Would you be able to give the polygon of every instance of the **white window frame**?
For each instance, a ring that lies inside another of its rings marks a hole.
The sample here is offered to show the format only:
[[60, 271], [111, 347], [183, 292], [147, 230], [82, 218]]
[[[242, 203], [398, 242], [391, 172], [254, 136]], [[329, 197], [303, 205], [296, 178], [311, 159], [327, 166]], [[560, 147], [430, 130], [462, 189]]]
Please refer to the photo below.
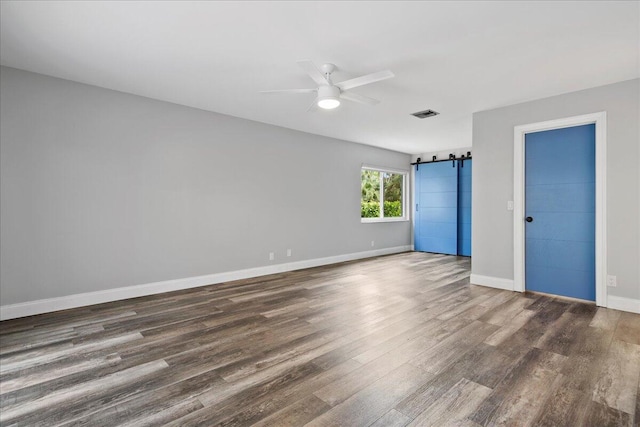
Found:
[[[409, 221], [408, 197], [407, 193], [409, 172], [410, 171], [363, 164], [360, 170], [360, 178], [361, 178], [363, 170], [368, 170], [380, 172], [380, 216], [377, 218], [361, 218], [361, 223], [399, 222], [405, 221]], [[402, 196], [402, 207], [403, 217], [383, 217], [384, 213], [384, 199], [383, 178], [382, 173], [389, 173], [403, 175]], [[362, 203], [362, 194], [359, 199]]]

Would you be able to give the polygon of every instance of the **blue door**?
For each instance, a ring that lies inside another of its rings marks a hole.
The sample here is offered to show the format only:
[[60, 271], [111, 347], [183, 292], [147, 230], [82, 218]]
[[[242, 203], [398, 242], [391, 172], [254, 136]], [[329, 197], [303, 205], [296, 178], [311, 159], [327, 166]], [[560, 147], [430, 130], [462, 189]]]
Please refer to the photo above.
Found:
[[525, 134], [525, 140], [525, 264], [526, 290], [535, 291], [595, 301], [595, 124]]
[[465, 256], [471, 256], [471, 214], [472, 160], [466, 160], [462, 161], [458, 161], [458, 236], [458, 255]]
[[457, 255], [458, 231], [457, 227], [458, 187], [457, 167], [453, 162], [447, 161], [436, 163], [422, 164], [418, 166], [415, 176], [416, 190], [416, 212], [414, 238], [414, 246], [417, 251], [433, 252], [453, 255]]

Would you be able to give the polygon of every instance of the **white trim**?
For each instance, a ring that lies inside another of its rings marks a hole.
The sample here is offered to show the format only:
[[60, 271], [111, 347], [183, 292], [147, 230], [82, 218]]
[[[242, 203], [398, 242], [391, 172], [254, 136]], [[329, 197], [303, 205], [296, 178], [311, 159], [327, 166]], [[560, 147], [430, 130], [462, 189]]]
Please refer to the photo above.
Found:
[[415, 251], [415, 234], [416, 206], [417, 195], [415, 194], [416, 184], [415, 168], [411, 167], [408, 177], [409, 179], [409, 187], [406, 199], [408, 203], [407, 210], [407, 216], [411, 222], [411, 239], [410, 237], [412, 251]]
[[186, 278], [158, 282], [85, 293], [0, 306], [0, 320], [5, 320], [85, 306], [150, 295], [243, 279], [337, 263], [354, 260], [409, 251], [412, 249], [410, 245], [400, 246], [347, 254], [267, 266]]
[[478, 285], [500, 289], [504, 290], [513, 291], [514, 289], [514, 281], [510, 279], [479, 275], [475, 274], [470, 274], [470, 280], [471, 284]]
[[374, 223], [395, 222], [408, 222], [410, 218], [404, 217], [377, 217], [373, 218], [361, 218], [361, 223]]
[[[514, 281], [509, 279], [474, 274], [470, 274], [470, 280], [471, 284], [478, 285], [511, 291], [514, 291]], [[613, 309], [640, 314], [640, 300], [636, 299], [614, 296], [610, 294], [607, 298], [607, 307]], [[565, 297], [559, 296], [557, 298], [563, 298]], [[578, 300], [570, 298], [572, 300]]]
[[606, 185], [607, 119], [606, 112], [599, 112], [585, 115], [523, 125], [514, 127], [514, 215], [513, 219], [514, 245], [514, 290], [520, 292], [525, 291], [525, 240], [524, 217], [525, 213], [524, 186], [525, 169], [524, 148], [526, 133], [577, 126], [595, 123], [596, 164], [595, 168], [596, 182], [596, 230], [595, 234], [596, 266], [596, 305], [601, 306], [607, 306], [606, 289], [607, 262], [606, 229]]
[[607, 298], [607, 307], [613, 309], [635, 313], [640, 314], [640, 300], [610, 295]]
[[382, 166], [378, 166], [367, 164], [362, 164], [361, 169], [365, 169], [369, 170], [386, 172], [390, 173], [399, 174], [407, 174], [411, 171], [410, 170], [390, 168]]

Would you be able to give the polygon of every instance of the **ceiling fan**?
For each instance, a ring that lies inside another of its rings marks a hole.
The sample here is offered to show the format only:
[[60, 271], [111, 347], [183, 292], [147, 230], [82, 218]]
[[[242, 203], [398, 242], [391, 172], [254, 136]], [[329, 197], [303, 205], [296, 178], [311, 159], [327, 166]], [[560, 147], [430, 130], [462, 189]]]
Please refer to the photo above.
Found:
[[309, 108], [309, 111], [315, 110], [316, 106], [325, 109], [333, 109], [339, 106], [342, 98], [343, 99], [369, 105], [375, 105], [381, 101], [372, 98], [350, 92], [350, 89], [394, 77], [392, 71], [386, 70], [366, 75], [348, 80], [338, 83], [333, 83], [331, 75], [336, 69], [336, 65], [329, 63], [323, 64], [319, 69], [311, 60], [301, 60], [297, 62], [318, 85], [316, 89], [292, 89], [263, 91], [260, 93], [316, 93], [317, 97]]

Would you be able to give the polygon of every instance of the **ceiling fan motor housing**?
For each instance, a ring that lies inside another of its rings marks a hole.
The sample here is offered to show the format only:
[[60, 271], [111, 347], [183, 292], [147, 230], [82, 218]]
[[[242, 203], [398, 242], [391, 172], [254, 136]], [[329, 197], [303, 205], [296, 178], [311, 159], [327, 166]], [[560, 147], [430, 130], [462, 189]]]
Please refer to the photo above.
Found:
[[334, 86], [320, 86], [318, 89], [318, 99], [334, 98], [338, 98], [340, 95], [340, 90], [338, 87]]

